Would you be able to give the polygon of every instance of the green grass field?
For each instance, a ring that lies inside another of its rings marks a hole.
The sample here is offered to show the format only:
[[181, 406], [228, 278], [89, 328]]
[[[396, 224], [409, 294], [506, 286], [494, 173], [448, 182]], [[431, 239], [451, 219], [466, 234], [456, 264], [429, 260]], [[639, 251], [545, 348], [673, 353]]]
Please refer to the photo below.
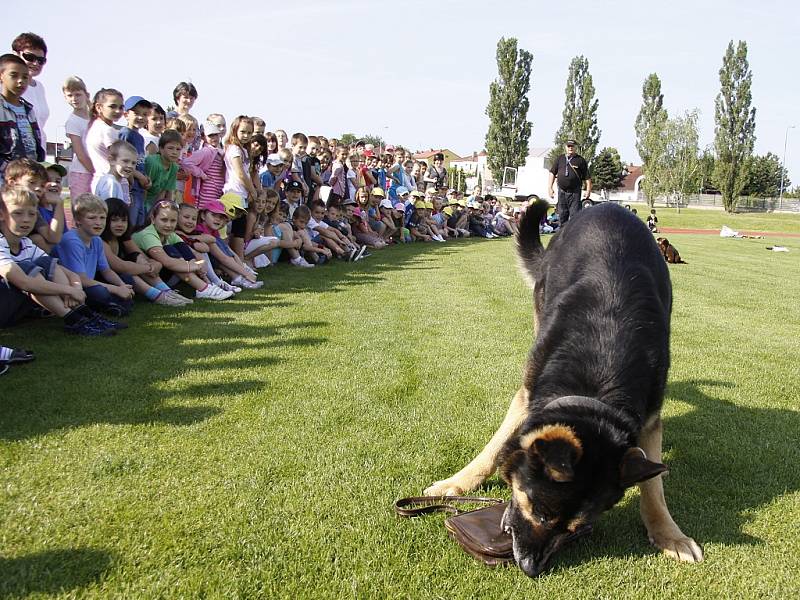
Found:
[[[182, 311], [139, 303], [127, 330], [112, 339], [84, 339], [63, 335], [56, 320], [41, 320], [0, 333], [0, 343], [29, 347], [38, 353], [35, 363], [12, 368], [0, 381], [0, 597], [179, 598], [790, 598], [800, 590], [800, 344], [800, 243], [799, 239], [729, 240], [707, 235], [671, 235], [688, 265], [670, 266], [675, 292], [671, 370], [665, 410], [666, 495], [676, 521], [705, 548], [705, 563], [685, 566], [660, 555], [646, 542], [634, 489], [598, 523], [592, 536], [559, 554], [550, 571], [534, 581], [517, 569], [485, 569], [448, 540], [439, 514], [408, 521], [392, 514], [392, 503], [461, 468], [489, 439], [519, 384], [522, 365], [531, 341], [531, 297], [516, 271], [512, 240], [472, 241], [390, 248], [360, 263], [301, 270], [281, 266], [267, 271], [265, 288], [222, 303], [199, 303]], [[506, 486], [493, 478], [481, 492], [507, 499]], [[800, 231], [798, 218], [781, 220], [781, 231]], [[765, 251], [771, 243], [789, 246], [786, 254]], [[662, 225], [675, 226], [664, 209]], [[730, 227], [769, 229], [757, 223]]]

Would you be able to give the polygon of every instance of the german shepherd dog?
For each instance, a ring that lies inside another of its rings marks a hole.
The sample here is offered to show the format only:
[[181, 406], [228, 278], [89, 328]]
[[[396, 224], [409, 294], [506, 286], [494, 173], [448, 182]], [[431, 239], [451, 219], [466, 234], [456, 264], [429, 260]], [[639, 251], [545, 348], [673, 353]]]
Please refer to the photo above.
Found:
[[683, 534], [671, 517], [664, 498], [661, 474], [668, 470], [661, 462], [662, 434], [661, 409], [669, 364], [669, 343], [672, 290], [666, 263], [646, 226], [631, 212], [611, 203], [581, 211], [554, 235], [546, 251], [541, 244], [538, 226], [549, 205], [541, 201], [529, 206], [522, 219], [517, 240], [522, 269], [533, 284], [535, 341], [528, 358], [522, 386], [516, 394], [502, 424], [482, 452], [458, 473], [425, 489], [425, 495], [460, 495], [474, 489], [498, 470], [513, 492], [501, 524], [512, 537], [514, 558], [521, 569], [531, 577], [541, 574], [556, 551], [570, 540], [590, 531], [593, 523], [624, 496], [625, 489], [637, 483], [641, 489], [640, 511], [651, 543], [680, 561], [699, 562], [704, 557], [697, 542]]

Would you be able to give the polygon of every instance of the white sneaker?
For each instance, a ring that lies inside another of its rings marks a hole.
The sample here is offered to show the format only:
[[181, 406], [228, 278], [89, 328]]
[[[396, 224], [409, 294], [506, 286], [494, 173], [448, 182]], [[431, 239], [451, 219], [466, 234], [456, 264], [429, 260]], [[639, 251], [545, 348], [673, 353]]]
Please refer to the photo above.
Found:
[[242, 290], [242, 288], [234, 284], [230, 284], [224, 281], [225, 280], [220, 280], [220, 283], [215, 285], [226, 291], [231, 291], [235, 293], [240, 293]]
[[291, 264], [292, 264], [298, 267], [307, 268], [311, 268], [316, 265], [309, 263], [302, 257], [298, 257], [290, 260]]
[[233, 279], [231, 283], [236, 286], [241, 288], [252, 289], [258, 289], [265, 285], [263, 281], [252, 282], [240, 275]]
[[225, 290], [212, 284], [208, 284], [205, 290], [197, 291], [195, 297], [199, 299], [220, 300], [224, 300], [229, 298], [234, 295], [234, 292]]
[[170, 306], [183, 306], [184, 302], [164, 291], [163, 291], [155, 298], [154, 303], [159, 305]]
[[183, 304], [192, 304], [193, 300], [184, 296], [180, 294], [176, 291], [172, 289], [164, 291], [166, 294], [179, 301]]
[[244, 266], [247, 271], [254, 276], [258, 277], [258, 274], [256, 270], [250, 266], [246, 264]]

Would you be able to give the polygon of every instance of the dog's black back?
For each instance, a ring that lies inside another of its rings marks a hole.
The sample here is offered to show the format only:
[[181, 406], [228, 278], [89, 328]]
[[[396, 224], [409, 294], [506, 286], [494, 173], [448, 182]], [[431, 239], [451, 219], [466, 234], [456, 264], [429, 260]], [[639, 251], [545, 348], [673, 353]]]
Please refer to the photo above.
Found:
[[538, 226], [540, 216], [547, 206], [543, 201], [528, 208], [520, 224], [519, 249], [521, 262], [535, 284], [535, 301], [538, 318], [538, 331], [528, 364], [525, 383], [534, 409], [562, 396], [579, 395], [596, 398], [603, 403], [622, 410], [635, 421], [636, 434], [648, 416], [660, 410], [669, 363], [669, 326], [672, 294], [668, 270], [651, 233], [634, 214], [614, 204], [604, 204], [581, 211], [554, 235], [546, 252], [542, 249]]

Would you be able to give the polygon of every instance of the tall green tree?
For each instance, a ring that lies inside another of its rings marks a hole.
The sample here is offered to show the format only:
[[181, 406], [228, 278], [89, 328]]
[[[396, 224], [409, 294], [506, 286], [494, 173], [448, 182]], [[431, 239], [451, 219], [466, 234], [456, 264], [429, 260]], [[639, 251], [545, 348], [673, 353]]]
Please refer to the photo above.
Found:
[[592, 177], [593, 190], [614, 190], [620, 188], [627, 171], [616, 148], [608, 147], [601, 150], [593, 162]]
[[715, 163], [715, 156], [712, 148], [706, 147], [702, 152], [699, 158], [699, 192], [707, 194], [717, 194], [720, 192], [713, 182]]
[[533, 54], [523, 49], [519, 49], [515, 38], [501, 38], [497, 45], [496, 57], [498, 69], [498, 78], [490, 84], [490, 98], [486, 110], [490, 123], [486, 138], [486, 148], [488, 155], [488, 165], [495, 181], [501, 181], [504, 167], [519, 167], [525, 163], [528, 153], [528, 145], [533, 125], [527, 118], [530, 103], [527, 95], [529, 91]]
[[661, 136], [662, 143], [658, 148], [654, 148], [654, 153], [651, 157], [650, 168], [647, 176], [651, 181], [652, 195], [647, 197], [648, 204], [652, 207], [657, 197], [664, 197], [668, 203], [683, 204], [687, 195], [698, 192], [700, 176], [700, 162], [698, 141], [699, 137], [697, 124], [698, 120], [698, 112], [694, 110], [672, 119], [668, 119], [663, 128]]
[[780, 191], [782, 177], [784, 185], [784, 189], [788, 189], [791, 184], [788, 174], [779, 157], [769, 151], [765, 156], [754, 156], [749, 159], [748, 172], [748, 178], [742, 189], [742, 195], [764, 198], [773, 198], [778, 196]]
[[736, 48], [731, 40], [723, 58], [723, 65], [719, 72], [721, 88], [715, 102], [715, 182], [722, 195], [724, 209], [729, 212], [735, 209], [736, 201], [747, 181], [747, 172], [755, 141], [755, 119], [756, 109], [751, 106], [751, 93], [752, 75], [747, 58], [747, 42], [739, 41]]
[[661, 90], [661, 83], [657, 74], [652, 73], [645, 79], [642, 89], [642, 105], [635, 121], [636, 148], [642, 161], [642, 172], [645, 176], [642, 182], [642, 190], [647, 198], [653, 196], [655, 191], [652, 186], [653, 179], [648, 177], [648, 172], [652, 165], [653, 157], [659, 153], [662, 145], [662, 133], [668, 118], [667, 112], [663, 105], [663, 94]]
[[562, 123], [555, 135], [554, 141], [555, 146], [548, 157], [550, 165], [563, 151], [564, 143], [569, 139], [574, 139], [579, 144], [579, 153], [591, 167], [600, 138], [601, 132], [597, 125], [597, 110], [599, 103], [595, 96], [595, 90], [592, 77], [589, 71], [589, 62], [584, 56], [573, 57], [570, 66], [565, 91], [565, 103], [562, 115]]

